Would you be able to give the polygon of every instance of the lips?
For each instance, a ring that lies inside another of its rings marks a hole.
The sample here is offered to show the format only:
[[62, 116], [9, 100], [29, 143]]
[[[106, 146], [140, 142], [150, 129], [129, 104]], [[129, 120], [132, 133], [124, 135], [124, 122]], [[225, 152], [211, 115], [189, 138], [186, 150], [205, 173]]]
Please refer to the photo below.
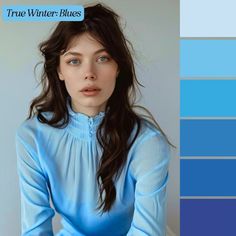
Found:
[[101, 89], [99, 87], [95, 86], [88, 86], [84, 87], [81, 91], [81, 92], [90, 91], [100, 91]]

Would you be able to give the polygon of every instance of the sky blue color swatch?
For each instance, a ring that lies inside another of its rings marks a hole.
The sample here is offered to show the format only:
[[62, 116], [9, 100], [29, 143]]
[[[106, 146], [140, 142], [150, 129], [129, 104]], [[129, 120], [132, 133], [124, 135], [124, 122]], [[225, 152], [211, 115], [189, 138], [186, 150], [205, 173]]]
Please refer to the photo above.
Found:
[[180, 75], [182, 78], [187, 77], [236, 77], [236, 40], [205, 40], [201, 39], [195, 40], [191, 39], [189, 40], [182, 39], [180, 42]]
[[180, 235], [183, 236], [232, 236], [236, 235], [235, 218], [236, 220], [236, 199], [181, 199], [180, 206], [181, 215], [180, 224]]
[[24, 22], [38, 22], [59, 21], [82, 21], [84, 18], [84, 9], [82, 5], [38, 5], [40, 6], [34, 5], [30, 6], [22, 5], [16, 5], [14, 6], [2, 6], [2, 16], [4, 21], [8, 21], [13, 22], [11, 21]]
[[236, 159], [182, 159], [180, 162], [181, 173], [180, 174], [180, 192], [181, 196], [236, 196], [236, 186], [235, 182], [236, 178]]
[[229, 117], [236, 116], [236, 80], [181, 80], [180, 85], [180, 115], [183, 117], [195, 117], [199, 116], [204, 117]]
[[180, 119], [180, 156], [236, 156], [236, 120], [196, 120]]

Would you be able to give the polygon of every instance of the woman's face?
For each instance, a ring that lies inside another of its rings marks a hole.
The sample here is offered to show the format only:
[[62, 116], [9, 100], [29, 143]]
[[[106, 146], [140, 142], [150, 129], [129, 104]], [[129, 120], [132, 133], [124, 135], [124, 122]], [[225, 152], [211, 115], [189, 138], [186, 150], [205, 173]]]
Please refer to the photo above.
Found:
[[89, 116], [94, 116], [103, 110], [104, 112], [107, 101], [112, 94], [114, 90], [118, 73], [118, 65], [110, 56], [103, 46], [95, 39], [87, 33], [84, 33], [72, 39], [66, 52], [60, 56], [60, 61], [58, 71], [59, 78], [64, 81], [67, 90], [71, 98], [72, 104], [71, 104], [74, 111], [83, 113]]

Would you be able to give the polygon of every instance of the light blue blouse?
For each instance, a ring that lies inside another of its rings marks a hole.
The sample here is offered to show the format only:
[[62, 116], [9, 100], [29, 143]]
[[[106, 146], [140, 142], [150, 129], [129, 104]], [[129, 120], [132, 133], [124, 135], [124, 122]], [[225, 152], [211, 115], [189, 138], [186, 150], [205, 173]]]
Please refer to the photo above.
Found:
[[[52, 127], [41, 123], [34, 117], [21, 123], [17, 130], [16, 135], [17, 170], [19, 179], [21, 198], [21, 236], [53, 236], [52, 219], [56, 212], [60, 213], [62, 228], [55, 236], [164, 236], [166, 231], [166, 188], [170, 155], [169, 146], [162, 135], [148, 122], [142, 119], [142, 130], [129, 152], [127, 161], [120, 176], [115, 183], [116, 191], [116, 201], [109, 213], [100, 214], [93, 209], [97, 207], [98, 193], [98, 188], [96, 180], [96, 171], [102, 151], [96, 137], [96, 130], [106, 113], [102, 112], [93, 117], [89, 117], [84, 114], [74, 112], [68, 99], [67, 104], [70, 120], [68, 126], [62, 129]], [[44, 116], [50, 116], [49, 112], [45, 112]], [[50, 205], [50, 197], [53, 204], [53, 209]]]

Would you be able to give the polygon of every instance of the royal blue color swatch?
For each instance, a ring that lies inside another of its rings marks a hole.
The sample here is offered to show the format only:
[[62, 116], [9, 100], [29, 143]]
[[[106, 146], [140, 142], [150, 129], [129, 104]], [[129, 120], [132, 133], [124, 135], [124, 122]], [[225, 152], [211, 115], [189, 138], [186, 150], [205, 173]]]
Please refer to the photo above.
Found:
[[180, 208], [181, 212], [180, 227], [180, 235], [183, 236], [232, 236], [236, 235], [235, 218], [236, 220], [236, 199], [181, 199]]
[[236, 80], [180, 80], [180, 115], [183, 117], [236, 117], [236, 84]]
[[236, 68], [235, 64], [236, 58], [236, 40], [204, 40], [200, 39], [196, 40], [191, 39], [191, 40], [182, 39], [180, 42], [180, 75], [183, 79], [183, 77], [236, 77]]
[[180, 122], [180, 156], [184, 157], [185, 156], [236, 156], [236, 120], [193, 120], [181, 119]]
[[236, 196], [236, 187], [235, 183], [236, 177], [236, 159], [182, 159], [180, 162], [181, 173], [180, 174], [180, 192], [181, 196]]

